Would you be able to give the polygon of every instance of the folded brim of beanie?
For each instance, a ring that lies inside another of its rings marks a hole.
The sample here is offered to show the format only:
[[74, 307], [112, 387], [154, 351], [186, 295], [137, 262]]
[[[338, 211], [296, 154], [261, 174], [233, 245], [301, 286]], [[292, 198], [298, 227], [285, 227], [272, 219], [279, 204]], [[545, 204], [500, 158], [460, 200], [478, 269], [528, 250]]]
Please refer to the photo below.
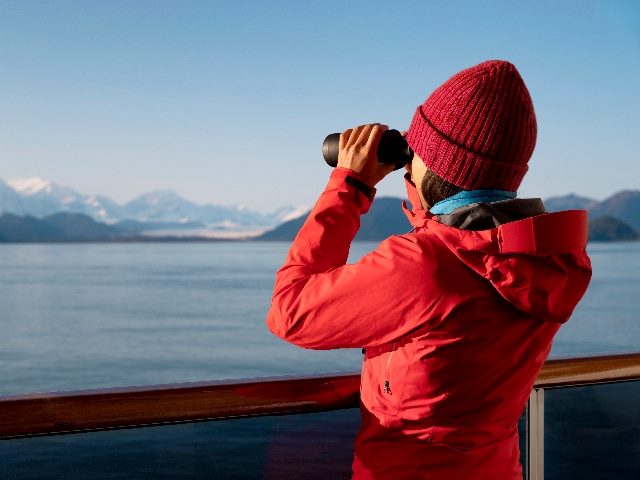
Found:
[[501, 161], [473, 151], [459, 144], [438, 130], [429, 120], [424, 113], [420, 105], [416, 111], [406, 137], [408, 144], [432, 172], [449, 182], [466, 190], [481, 189], [498, 189], [512, 191], [516, 191], [528, 169], [527, 164], [515, 164]]

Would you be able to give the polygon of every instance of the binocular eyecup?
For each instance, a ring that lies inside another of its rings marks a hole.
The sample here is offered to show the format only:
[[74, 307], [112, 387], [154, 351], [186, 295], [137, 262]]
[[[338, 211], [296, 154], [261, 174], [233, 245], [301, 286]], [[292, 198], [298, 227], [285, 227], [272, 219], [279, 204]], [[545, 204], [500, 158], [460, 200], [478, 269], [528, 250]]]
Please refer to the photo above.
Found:
[[[413, 159], [413, 152], [403, 136], [398, 130], [392, 129], [384, 132], [381, 136], [377, 151], [377, 157], [379, 162], [383, 164], [395, 164], [394, 171], [402, 168]], [[328, 165], [335, 168], [337, 166], [338, 158], [340, 133], [332, 133], [325, 138], [322, 148], [323, 157]]]

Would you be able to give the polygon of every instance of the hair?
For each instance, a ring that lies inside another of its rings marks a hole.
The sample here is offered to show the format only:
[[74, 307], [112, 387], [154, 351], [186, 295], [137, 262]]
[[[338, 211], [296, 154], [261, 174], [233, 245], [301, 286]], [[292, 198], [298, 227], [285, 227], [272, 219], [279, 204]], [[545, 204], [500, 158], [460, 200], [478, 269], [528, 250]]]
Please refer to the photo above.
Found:
[[431, 207], [438, 202], [458, 193], [464, 189], [453, 184], [443, 179], [427, 168], [426, 172], [422, 180], [420, 187], [420, 191], [428, 206]]

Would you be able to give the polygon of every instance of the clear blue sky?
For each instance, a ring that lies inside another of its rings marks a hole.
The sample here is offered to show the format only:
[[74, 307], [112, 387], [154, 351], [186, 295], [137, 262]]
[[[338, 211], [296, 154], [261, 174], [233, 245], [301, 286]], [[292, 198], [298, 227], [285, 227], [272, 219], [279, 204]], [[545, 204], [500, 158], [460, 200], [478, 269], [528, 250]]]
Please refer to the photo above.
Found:
[[[240, 203], [263, 211], [287, 204], [313, 203], [330, 173], [320, 154], [321, 142], [328, 133], [362, 123], [383, 122], [400, 129], [407, 126], [417, 105], [437, 86], [461, 69], [491, 58], [509, 59], [518, 67], [532, 95], [538, 118], [539, 138], [520, 196], [548, 196], [573, 192], [601, 199], [623, 188], [640, 189], [640, 1], [530, 1], [471, 2], [420, 1], [404, 2], [348, 1], [322, 2], [142, 0], [60, 1], [0, 0], [0, 179], [38, 175], [87, 193], [102, 193], [122, 202], [151, 189], [173, 189], [192, 201], [230, 205]], [[380, 183], [380, 195], [404, 195], [401, 175], [397, 172]]]

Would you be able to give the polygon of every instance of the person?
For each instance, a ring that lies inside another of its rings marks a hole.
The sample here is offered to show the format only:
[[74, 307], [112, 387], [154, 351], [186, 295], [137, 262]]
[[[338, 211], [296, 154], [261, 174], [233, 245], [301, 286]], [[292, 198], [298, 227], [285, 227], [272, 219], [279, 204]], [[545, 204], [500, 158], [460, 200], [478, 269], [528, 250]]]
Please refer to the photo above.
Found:
[[526, 172], [536, 141], [537, 125], [530, 94], [514, 64], [494, 59], [461, 71], [442, 84], [417, 109], [405, 137], [415, 154], [404, 175], [411, 207], [402, 205], [413, 228], [409, 233], [389, 237], [355, 264], [346, 264], [351, 243], [375, 195], [375, 185], [393, 169], [376, 161], [376, 145], [387, 126], [376, 124], [359, 126], [341, 133], [338, 165], [292, 244], [282, 268], [277, 272], [267, 326], [274, 334], [294, 344], [310, 349], [364, 348], [360, 398], [362, 422], [354, 444], [353, 479], [521, 479], [517, 425], [541, 367], [549, 353], [554, 335], [569, 317], [589, 284], [592, 270], [587, 252], [587, 213], [579, 210], [546, 213], [541, 199], [517, 199], [516, 192]]

